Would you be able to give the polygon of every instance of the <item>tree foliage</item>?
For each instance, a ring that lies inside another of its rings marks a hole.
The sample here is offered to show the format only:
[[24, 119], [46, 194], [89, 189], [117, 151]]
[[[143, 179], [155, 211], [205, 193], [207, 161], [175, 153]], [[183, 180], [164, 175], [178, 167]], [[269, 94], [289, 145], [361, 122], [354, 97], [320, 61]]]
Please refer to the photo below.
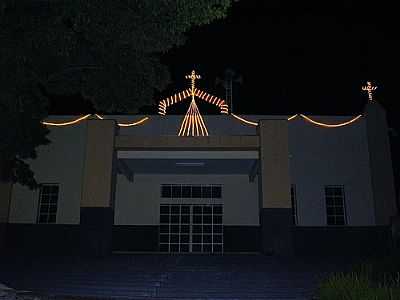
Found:
[[36, 157], [36, 148], [49, 142], [45, 135], [49, 132], [38, 122], [46, 116], [48, 106], [46, 94], [80, 94], [91, 101], [99, 112], [135, 112], [140, 106], [152, 103], [154, 92], [165, 88], [169, 81], [169, 73], [166, 67], [160, 63], [159, 55], [185, 43], [185, 33], [195, 26], [204, 25], [225, 16], [230, 5], [230, 0], [63, 0], [3, 0], [0, 6], [0, 65], [1, 69], [0, 96], [1, 129], [0, 148], [0, 166], [3, 180], [11, 179], [34, 188], [35, 182], [25, 159]]

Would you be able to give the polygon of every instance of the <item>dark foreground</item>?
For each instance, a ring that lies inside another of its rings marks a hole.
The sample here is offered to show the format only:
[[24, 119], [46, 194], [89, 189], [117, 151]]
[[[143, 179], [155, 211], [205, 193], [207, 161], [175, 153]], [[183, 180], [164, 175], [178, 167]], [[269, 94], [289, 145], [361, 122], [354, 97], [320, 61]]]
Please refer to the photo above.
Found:
[[140, 299], [298, 299], [311, 299], [321, 279], [331, 272], [348, 269], [351, 260], [336, 259], [296, 258], [287, 259], [272, 256], [250, 255], [203, 256], [197, 255], [176, 256], [172, 255], [114, 255], [103, 259], [40, 257], [42, 258], [16, 257], [0, 257], [0, 282], [15, 289], [31, 291], [35, 294], [59, 298], [82, 297]]

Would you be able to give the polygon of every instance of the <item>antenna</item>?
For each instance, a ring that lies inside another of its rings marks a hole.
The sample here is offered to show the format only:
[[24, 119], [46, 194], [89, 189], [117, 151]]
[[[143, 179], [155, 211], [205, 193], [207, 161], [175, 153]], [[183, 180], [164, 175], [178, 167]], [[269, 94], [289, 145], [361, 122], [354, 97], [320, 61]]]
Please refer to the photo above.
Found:
[[233, 87], [233, 82], [236, 82], [242, 84], [243, 80], [242, 76], [237, 74], [233, 69], [229, 68], [227, 68], [224, 73], [224, 77], [225, 78], [221, 79], [217, 77], [216, 80], [216, 84], [222, 84], [222, 85], [225, 89], [225, 100], [229, 106], [231, 114], [233, 111], [233, 90], [232, 85]]

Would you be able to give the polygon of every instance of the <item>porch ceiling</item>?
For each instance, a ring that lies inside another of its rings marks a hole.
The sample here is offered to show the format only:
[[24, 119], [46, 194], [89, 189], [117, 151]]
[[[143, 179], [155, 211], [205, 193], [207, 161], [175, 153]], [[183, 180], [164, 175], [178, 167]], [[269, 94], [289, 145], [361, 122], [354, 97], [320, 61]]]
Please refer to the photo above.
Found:
[[129, 170], [135, 174], [215, 174], [250, 174], [254, 165], [258, 159], [180, 159], [173, 158], [169, 159], [118, 159], [129, 168]]

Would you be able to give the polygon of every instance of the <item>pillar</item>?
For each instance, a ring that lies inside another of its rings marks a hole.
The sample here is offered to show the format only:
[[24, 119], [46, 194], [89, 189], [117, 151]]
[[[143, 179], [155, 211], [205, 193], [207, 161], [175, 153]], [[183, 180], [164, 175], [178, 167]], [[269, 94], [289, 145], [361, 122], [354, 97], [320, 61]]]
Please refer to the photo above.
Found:
[[397, 213], [396, 200], [391, 155], [391, 151], [385, 110], [383, 108], [378, 102], [370, 102], [365, 106], [365, 114], [368, 146], [371, 181], [374, 202], [375, 218], [375, 225], [389, 225], [392, 219]]
[[80, 213], [80, 223], [81, 245], [83, 254], [91, 256], [105, 256], [111, 252], [112, 234], [112, 228], [114, 220], [113, 204], [114, 200], [115, 170], [116, 169], [114, 144], [116, 131], [116, 124], [114, 120], [87, 120], [87, 140], [84, 169], [83, 184]]
[[291, 255], [293, 252], [292, 229], [292, 212], [290, 194], [289, 160], [288, 145], [288, 124], [287, 120], [260, 120], [259, 127], [260, 149], [260, 179], [259, 181], [261, 238], [262, 252], [266, 254]]

